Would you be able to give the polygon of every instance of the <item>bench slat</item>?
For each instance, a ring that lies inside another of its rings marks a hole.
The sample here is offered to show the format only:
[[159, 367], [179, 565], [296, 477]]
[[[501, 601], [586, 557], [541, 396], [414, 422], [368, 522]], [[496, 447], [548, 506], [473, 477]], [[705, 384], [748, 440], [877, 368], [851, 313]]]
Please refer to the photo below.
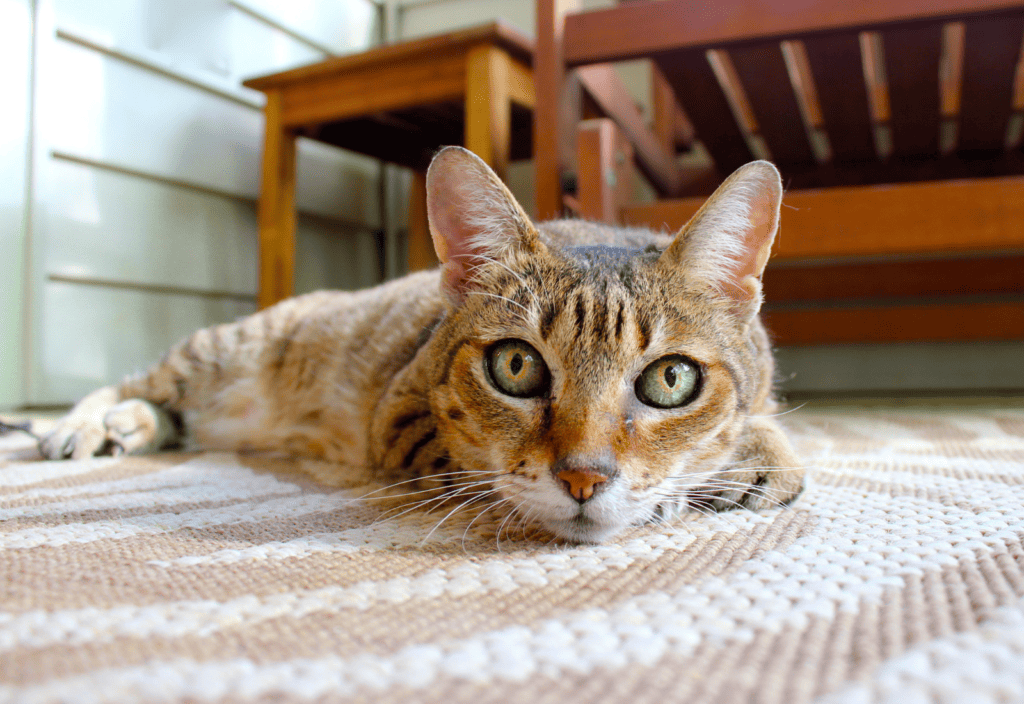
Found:
[[760, 133], [766, 142], [774, 161], [779, 164], [812, 163], [814, 159], [800, 111], [779, 42], [771, 41], [732, 49], [729, 53], [744, 90], [753, 109], [760, 129]]
[[876, 153], [867, 90], [865, 82], [859, 36], [853, 32], [807, 38], [804, 42], [823, 115], [834, 162], [855, 162], [876, 160]]
[[940, 114], [939, 68], [942, 49], [942, 26], [934, 23], [886, 30], [881, 33], [888, 81], [891, 112], [890, 122], [894, 157], [937, 157], [939, 150], [939, 136]]
[[1003, 152], [1008, 122], [1012, 112], [1013, 85], [1024, 32], [1024, 15], [1004, 16], [1000, 15], [969, 20], [965, 24], [964, 71], [961, 98], [958, 151], [962, 153]]
[[753, 158], [742, 132], [734, 117], [727, 100], [708, 62], [704, 50], [674, 52], [656, 57], [656, 62], [695, 127], [699, 139], [705, 146], [723, 177]]

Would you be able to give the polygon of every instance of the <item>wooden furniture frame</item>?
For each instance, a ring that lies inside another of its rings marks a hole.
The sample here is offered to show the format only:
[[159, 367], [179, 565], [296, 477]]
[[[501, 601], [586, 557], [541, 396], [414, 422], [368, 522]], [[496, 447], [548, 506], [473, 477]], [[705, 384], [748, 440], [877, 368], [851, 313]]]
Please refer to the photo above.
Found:
[[[554, 0], [538, 0], [537, 78], [537, 204], [542, 214], [557, 214], [568, 204], [583, 217], [674, 229], [682, 227], [717, 181], [755, 156], [757, 142], [763, 143], [782, 172], [787, 189], [781, 233], [765, 276], [766, 317], [778, 345], [919, 341], [1024, 340], [1024, 154], [1011, 124], [1024, 120], [1024, 2], [1001, 0], [891, 0], [867, 3], [734, 0], [713, 12], [687, 0], [634, 1], [605, 10], [557, 17]], [[563, 93], [569, 72], [595, 63], [650, 57], [660, 76], [654, 83], [655, 129], [660, 145], [699, 139], [715, 163], [709, 177], [679, 176], [684, 198], [632, 205], [621, 184], [633, 159], [646, 174], [632, 128], [615, 119], [589, 120], [575, 125], [548, 108], [547, 92]], [[542, 131], [551, 142], [577, 133], [578, 189], [572, 197], [560, 192], [566, 157], [539, 142]]]
[[296, 137], [305, 136], [415, 169], [409, 227], [409, 269], [425, 268], [436, 262], [426, 222], [424, 172], [439, 146], [462, 143], [505, 178], [510, 159], [530, 156], [531, 116], [535, 100], [531, 66], [533, 43], [500, 21], [471, 29], [377, 48], [246, 81], [244, 85], [266, 93], [264, 149], [259, 217], [259, 307], [266, 307], [293, 295], [295, 254], [295, 175]]

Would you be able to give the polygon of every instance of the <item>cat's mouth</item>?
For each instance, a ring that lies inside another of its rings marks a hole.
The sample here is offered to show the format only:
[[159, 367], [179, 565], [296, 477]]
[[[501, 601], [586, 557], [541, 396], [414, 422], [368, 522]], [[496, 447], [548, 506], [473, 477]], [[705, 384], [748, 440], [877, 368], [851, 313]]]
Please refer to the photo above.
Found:
[[541, 521], [547, 528], [560, 537], [573, 542], [584, 543], [595, 543], [603, 541], [621, 530], [624, 526], [619, 524], [600, 521], [586, 515], [582, 507], [579, 513], [567, 519], [545, 519]]
[[521, 514], [531, 516], [535, 522], [561, 539], [578, 543], [597, 543], [607, 540], [624, 529], [639, 517], [634, 515], [635, 509], [623, 494], [623, 488], [619, 482], [608, 482], [610, 486], [581, 502], [562, 487], [552, 483], [519, 488], [510, 492], [510, 497]]

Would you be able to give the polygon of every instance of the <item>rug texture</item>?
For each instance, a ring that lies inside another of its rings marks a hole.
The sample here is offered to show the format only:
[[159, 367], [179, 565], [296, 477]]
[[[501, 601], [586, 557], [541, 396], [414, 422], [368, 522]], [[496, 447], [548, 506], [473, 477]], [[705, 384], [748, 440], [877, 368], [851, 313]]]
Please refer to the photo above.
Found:
[[354, 493], [318, 486], [293, 473], [298, 465], [225, 454], [181, 454], [59, 462], [39, 462], [26, 440], [0, 438], [0, 701], [5, 702], [499, 702], [1024, 702], [1024, 412], [1019, 405], [836, 407], [798, 410], [784, 418], [811, 469], [807, 492], [788, 510], [687, 516], [669, 525], [642, 526], [603, 546], [557, 544], [490, 514], [401, 513], [379, 502], [354, 501]]

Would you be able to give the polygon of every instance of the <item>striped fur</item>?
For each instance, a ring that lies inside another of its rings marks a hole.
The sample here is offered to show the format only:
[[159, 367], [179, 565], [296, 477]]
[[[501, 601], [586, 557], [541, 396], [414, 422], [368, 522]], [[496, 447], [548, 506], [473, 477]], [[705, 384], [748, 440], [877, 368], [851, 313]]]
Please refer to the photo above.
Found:
[[[360, 292], [320, 292], [293, 299], [234, 323], [201, 330], [175, 347], [150, 371], [89, 395], [40, 444], [47, 458], [82, 457], [109, 452], [149, 452], [181, 441], [213, 449], [286, 454], [317, 459], [315, 478], [330, 484], [384, 483], [422, 503], [446, 501], [454, 507], [482, 500], [571, 541], [598, 541], [634, 524], [704, 506], [761, 508], [788, 502], [800, 491], [803, 473], [782, 431], [769, 416], [777, 409], [771, 394], [773, 367], [767, 336], [756, 314], [760, 299], [759, 277], [777, 225], [778, 175], [770, 165], [753, 165], [738, 173], [675, 240], [648, 230], [615, 228], [573, 220], [533, 225], [490, 170], [465, 150], [449, 149], [440, 153], [427, 177], [431, 227], [443, 267]], [[524, 340], [540, 353], [550, 372], [550, 392], [534, 398], [512, 397], [498, 390], [487, 374], [485, 357], [492, 343], [506, 339]], [[634, 381], [655, 359], [682, 353], [700, 366], [702, 386], [692, 402], [678, 409], [656, 409], [637, 400]], [[581, 504], [567, 493], [555, 473], [559, 466], [595, 467], [608, 478], [599, 494]], [[757, 236], [743, 236], [760, 221], [772, 226]]]

